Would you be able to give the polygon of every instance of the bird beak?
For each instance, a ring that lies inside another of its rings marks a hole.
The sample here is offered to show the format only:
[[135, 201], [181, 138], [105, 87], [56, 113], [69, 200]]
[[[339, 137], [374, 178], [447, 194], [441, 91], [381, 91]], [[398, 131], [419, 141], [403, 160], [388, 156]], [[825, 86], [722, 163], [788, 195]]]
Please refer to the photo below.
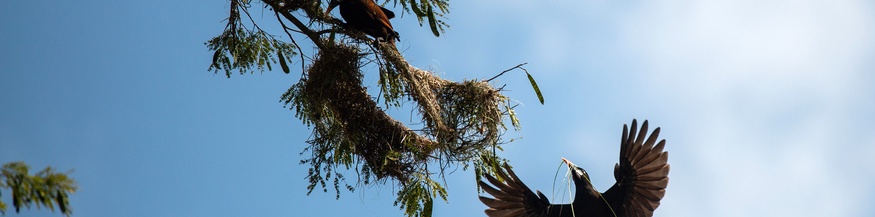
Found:
[[563, 157], [562, 159], [568, 166], [570, 168], [574, 166], [577, 166], [571, 162]]
[[575, 178], [582, 179], [581, 174], [578, 174], [575, 169], [577, 166], [568, 160], [563, 157], [562, 159], [567, 165], [569, 169]]
[[327, 15], [325, 16], [330, 16], [330, 12], [332, 9], [338, 5], [339, 5], [339, 1], [333, 0], [331, 1], [330, 1], [327, 9], [325, 13]]

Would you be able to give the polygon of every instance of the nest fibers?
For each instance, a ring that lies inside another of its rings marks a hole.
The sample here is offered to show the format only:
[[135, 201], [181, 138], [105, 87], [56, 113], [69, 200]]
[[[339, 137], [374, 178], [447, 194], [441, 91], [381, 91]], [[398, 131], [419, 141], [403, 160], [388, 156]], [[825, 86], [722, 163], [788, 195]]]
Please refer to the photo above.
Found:
[[[367, 184], [373, 175], [377, 182], [391, 176], [405, 186], [416, 174], [428, 176], [427, 163], [437, 161], [442, 168], [453, 163], [475, 160], [492, 151], [499, 141], [499, 136], [505, 128], [501, 118], [505, 114], [511, 116], [512, 123], [517, 126], [512, 110], [507, 105], [508, 99], [487, 83], [479, 81], [450, 82], [437, 77], [426, 71], [409, 66], [392, 46], [382, 46], [378, 49], [383, 58], [380, 62], [381, 84], [387, 102], [397, 102], [403, 95], [416, 102], [425, 124], [423, 129], [415, 131], [389, 116], [377, 104], [362, 85], [361, 54], [357, 47], [325, 41], [326, 48], [319, 51], [306, 76], [282, 96], [287, 104], [292, 103], [299, 117], [309, 126], [313, 127], [313, 134], [306, 150], [312, 153], [310, 159], [301, 161], [312, 165], [308, 175], [311, 181], [310, 191], [319, 182], [323, 187], [337, 165], [360, 167], [360, 180]], [[343, 178], [340, 173], [335, 172], [334, 186], [338, 188], [338, 177]]]

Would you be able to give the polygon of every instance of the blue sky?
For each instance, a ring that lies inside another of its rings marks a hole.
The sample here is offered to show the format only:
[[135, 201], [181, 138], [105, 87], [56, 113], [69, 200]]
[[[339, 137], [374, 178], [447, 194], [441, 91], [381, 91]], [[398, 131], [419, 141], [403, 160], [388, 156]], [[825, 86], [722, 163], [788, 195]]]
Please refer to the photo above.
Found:
[[[524, 61], [537, 79], [547, 100], [540, 106], [521, 73], [503, 76], [495, 82], [508, 85], [506, 94], [523, 104], [516, 110], [523, 125], [522, 131], [507, 133], [507, 138], [522, 138], [506, 146], [502, 155], [511, 160], [523, 182], [561, 201], [564, 194], [560, 157], [565, 157], [586, 168], [600, 190], [610, 187], [622, 125], [634, 118], [650, 120], [652, 126], [661, 126], [672, 167], [667, 195], [654, 216], [868, 216], [875, 211], [875, 135], [871, 127], [875, 119], [875, 5], [869, 1], [586, 1], [452, 1], [448, 22], [452, 27], [438, 39], [407, 14], [392, 20], [403, 41], [397, 43], [410, 63], [452, 80], [487, 78]], [[306, 166], [297, 164], [310, 131], [277, 100], [298, 78], [298, 73], [285, 74], [277, 71], [227, 77], [206, 71], [212, 54], [202, 43], [221, 32], [229, 4], [217, 1], [10, 1], [0, 8], [0, 156], [0, 162], [25, 161], [37, 170], [49, 165], [73, 174], [81, 189], [70, 198], [76, 216], [399, 216], [402, 212], [392, 205], [396, 188], [392, 184], [359, 188], [355, 193], [343, 192], [339, 201], [332, 192], [306, 195]], [[485, 206], [478, 202], [472, 172], [459, 170], [448, 176], [450, 201], [435, 203], [435, 216], [482, 216]], [[59, 212], [24, 210], [19, 216], [60, 216]], [[265, 10], [262, 25], [271, 27], [273, 18]], [[411, 111], [397, 108], [393, 113], [402, 117]], [[256, 6], [253, 16], [263, 16]]]

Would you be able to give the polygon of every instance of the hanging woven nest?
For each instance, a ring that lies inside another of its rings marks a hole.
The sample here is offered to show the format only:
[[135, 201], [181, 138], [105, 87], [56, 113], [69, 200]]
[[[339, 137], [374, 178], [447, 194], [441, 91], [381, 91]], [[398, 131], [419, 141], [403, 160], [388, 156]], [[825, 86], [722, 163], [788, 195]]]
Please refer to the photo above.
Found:
[[[326, 40], [324, 49], [320, 49], [306, 75], [283, 96], [283, 101], [294, 106], [298, 117], [314, 129], [307, 150], [313, 156], [301, 162], [313, 165], [308, 176], [311, 180], [310, 191], [319, 183], [324, 187], [337, 165], [358, 167], [360, 177], [366, 184], [370, 181], [381, 181], [390, 176], [405, 186], [410, 182], [419, 182], [416, 176], [429, 176], [428, 166], [429, 162], [440, 162], [441, 169], [454, 163], [476, 161], [486, 154], [491, 154], [499, 140], [499, 136], [505, 129], [502, 119], [504, 115], [510, 115], [514, 125], [518, 125], [507, 104], [509, 100], [486, 82], [478, 81], [451, 82], [440, 78], [429, 72], [408, 65], [392, 46], [379, 46], [380, 84], [388, 104], [407, 98], [415, 102], [425, 124], [422, 129], [413, 130], [386, 114], [383, 108], [379, 107], [362, 83], [362, 57], [367, 54], [355, 47], [340, 43], [332, 43]], [[335, 188], [338, 188], [338, 177], [342, 178], [340, 173], [335, 172]]]

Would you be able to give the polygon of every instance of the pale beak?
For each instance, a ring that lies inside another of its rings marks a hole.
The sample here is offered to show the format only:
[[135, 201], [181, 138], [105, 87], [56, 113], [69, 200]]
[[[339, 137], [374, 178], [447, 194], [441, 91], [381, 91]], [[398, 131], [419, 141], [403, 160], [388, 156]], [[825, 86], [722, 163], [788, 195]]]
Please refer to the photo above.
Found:
[[576, 166], [576, 165], [571, 162], [563, 157], [562, 159], [569, 167]]

